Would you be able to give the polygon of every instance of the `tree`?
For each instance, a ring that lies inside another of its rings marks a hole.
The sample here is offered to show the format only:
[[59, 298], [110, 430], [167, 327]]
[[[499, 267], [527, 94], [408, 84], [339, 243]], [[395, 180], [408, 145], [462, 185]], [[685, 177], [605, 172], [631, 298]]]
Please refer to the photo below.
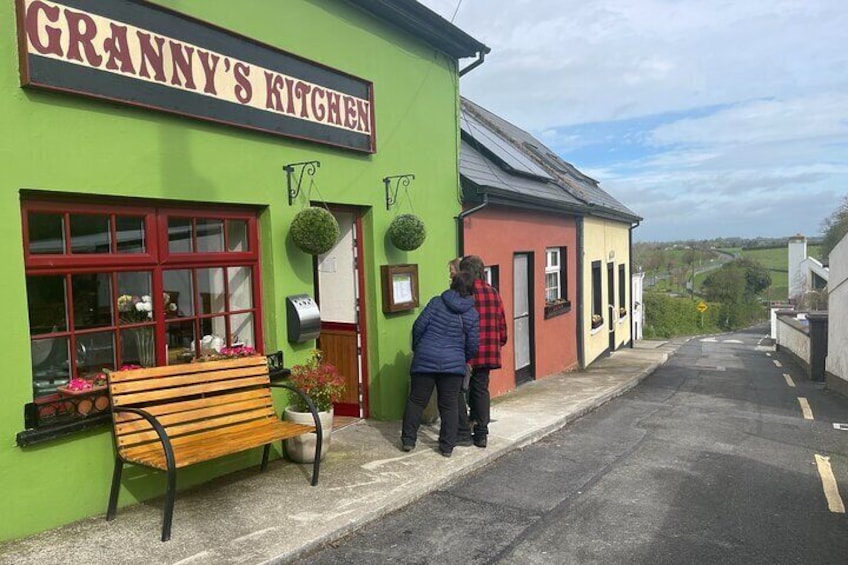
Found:
[[756, 262], [749, 259], [737, 259], [724, 265], [706, 277], [702, 286], [705, 297], [711, 301], [720, 303], [719, 323], [726, 329], [734, 329], [748, 324], [759, 318], [762, 314], [762, 309], [758, 302], [758, 295], [771, 284], [771, 278], [767, 270]]
[[840, 205], [829, 217], [824, 220], [822, 226], [824, 234], [824, 238], [822, 244], [822, 256], [826, 260], [833, 249], [848, 232], [848, 196], [845, 196]]

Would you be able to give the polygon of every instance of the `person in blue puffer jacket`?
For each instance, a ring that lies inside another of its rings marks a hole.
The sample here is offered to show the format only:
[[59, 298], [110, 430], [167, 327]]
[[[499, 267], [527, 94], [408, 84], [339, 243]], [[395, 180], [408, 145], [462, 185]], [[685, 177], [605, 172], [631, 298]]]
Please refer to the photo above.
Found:
[[472, 294], [475, 279], [469, 272], [461, 271], [452, 277], [450, 289], [431, 299], [414, 323], [412, 333], [413, 358], [411, 368], [411, 386], [403, 419], [401, 440], [404, 451], [411, 451], [415, 446], [423, 411], [435, 386], [438, 396], [438, 406], [441, 422], [439, 441], [439, 452], [446, 457], [450, 457], [457, 440], [458, 416], [458, 397], [466, 369], [466, 362], [476, 356], [479, 346], [479, 315], [475, 309]]

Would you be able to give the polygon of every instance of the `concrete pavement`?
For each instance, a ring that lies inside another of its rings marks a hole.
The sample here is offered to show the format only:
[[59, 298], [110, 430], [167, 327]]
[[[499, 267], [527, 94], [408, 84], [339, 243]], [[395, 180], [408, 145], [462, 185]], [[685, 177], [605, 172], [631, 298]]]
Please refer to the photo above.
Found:
[[159, 542], [162, 499], [121, 509], [113, 523], [100, 516], [27, 538], [0, 545], [0, 564], [14, 564], [73, 562], [92, 564], [139, 563], [151, 564], [250, 563], [285, 562], [339, 538], [483, 466], [506, 453], [526, 446], [635, 386], [663, 362], [684, 340], [668, 342], [641, 342], [633, 349], [622, 349], [584, 371], [565, 373], [527, 384], [493, 402], [488, 448], [456, 448], [450, 460], [437, 454], [438, 426], [422, 426], [417, 449], [409, 454], [399, 450], [399, 422], [362, 421], [335, 432], [316, 487], [308, 486], [309, 465], [297, 465], [279, 460], [271, 462], [267, 472], [260, 474], [257, 468], [245, 470], [177, 495], [171, 542]]

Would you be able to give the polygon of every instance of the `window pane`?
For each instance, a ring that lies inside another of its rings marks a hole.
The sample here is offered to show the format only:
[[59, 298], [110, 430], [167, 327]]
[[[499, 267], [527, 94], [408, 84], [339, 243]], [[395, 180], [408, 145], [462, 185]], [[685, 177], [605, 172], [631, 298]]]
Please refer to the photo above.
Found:
[[195, 326], [194, 321], [184, 321], [182, 322], [169, 323], [166, 328], [166, 348], [168, 352], [167, 361], [169, 365], [191, 362], [195, 355]]
[[35, 398], [56, 392], [56, 387], [67, 384], [70, 378], [68, 372], [69, 360], [68, 337], [63, 337], [40, 339], [31, 341], [32, 370], [33, 378], [33, 394]]
[[67, 331], [67, 312], [65, 300], [65, 277], [60, 275], [51, 276], [28, 276], [26, 280], [30, 330], [31, 335]]
[[65, 244], [64, 225], [63, 214], [29, 213], [28, 222], [29, 252], [35, 254], [61, 254], [65, 253]]
[[249, 246], [247, 222], [243, 220], [228, 220], [227, 223], [228, 247], [228, 252], [244, 252], [249, 251]]
[[144, 253], [146, 248], [145, 245], [145, 226], [143, 217], [137, 217], [117, 216], [116, 222], [117, 251], [120, 253]]
[[193, 227], [190, 219], [180, 218], [168, 218], [168, 226], [169, 248], [169, 253], [192, 253], [192, 233]]
[[98, 373], [104, 368], [113, 369], [116, 363], [115, 356], [114, 333], [110, 331], [90, 334], [77, 335], [77, 375], [83, 377], [89, 376]]
[[235, 314], [230, 317], [231, 333], [231, 345], [245, 345], [255, 347], [255, 338], [253, 314], [248, 313], [244, 314]]
[[78, 330], [98, 327], [109, 326], [113, 324], [112, 305], [111, 275], [106, 273], [72, 275], [72, 294], [73, 298], [74, 328]]
[[215, 219], [196, 219], [197, 239], [197, 252], [224, 252], [224, 221]]
[[152, 367], [156, 365], [155, 352], [155, 336], [153, 327], [139, 327], [121, 331], [121, 357], [122, 365], [139, 365], [143, 367]]
[[228, 281], [230, 296], [230, 304], [229, 309], [232, 311], [249, 309], [253, 307], [252, 294], [252, 282], [251, 269], [248, 267], [231, 267], [227, 269], [229, 278]]
[[163, 281], [165, 308], [165, 312], [166, 318], [173, 318], [194, 316], [193, 295], [193, 290], [191, 270], [171, 270], [163, 272]]
[[71, 214], [70, 219], [71, 241], [71, 253], [93, 253], [102, 254], [111, 252], [111, 246], [110, 217], [105, 215], [85, 215]]
[[152, 322], [154, 318], [154, 306], [151, 294], [151, 273], [146, 271], [139, 272], [121, 272], [117, 274], [118, 284], [118, 290], [117, 309], [121, 324]]
[[196, 271], [197, 275], [198, 295], [198, 309], [200, 314], [206, 314], [221, 313], [225, 311], [224, 269], [220, 268], [212, 268], [210, 269], [199, 269]]
[[213, 318], [201, 319], [201, 354], [208, 354], [213, 350], [217, 351], [221, 348], [227, 345], [226, 335], [227, 335], [224, 317], [217, 317]]

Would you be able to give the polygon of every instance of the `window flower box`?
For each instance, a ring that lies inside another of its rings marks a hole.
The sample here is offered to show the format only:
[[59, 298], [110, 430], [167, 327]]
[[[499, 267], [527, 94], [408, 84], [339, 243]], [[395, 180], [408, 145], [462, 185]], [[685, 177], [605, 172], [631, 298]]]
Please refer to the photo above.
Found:
[[597, 314], [593, 314], [591, 320], [591, 326], [593, 330], [598, 328], [600, 327], [604, 324], [604, 320], [602, 316]]
[[547, 319], [567, 313], [571, 310], [571, 302], [565, 299], [558, 299], [556, 300], [546, 302], [544, 309], [544, 318]]

